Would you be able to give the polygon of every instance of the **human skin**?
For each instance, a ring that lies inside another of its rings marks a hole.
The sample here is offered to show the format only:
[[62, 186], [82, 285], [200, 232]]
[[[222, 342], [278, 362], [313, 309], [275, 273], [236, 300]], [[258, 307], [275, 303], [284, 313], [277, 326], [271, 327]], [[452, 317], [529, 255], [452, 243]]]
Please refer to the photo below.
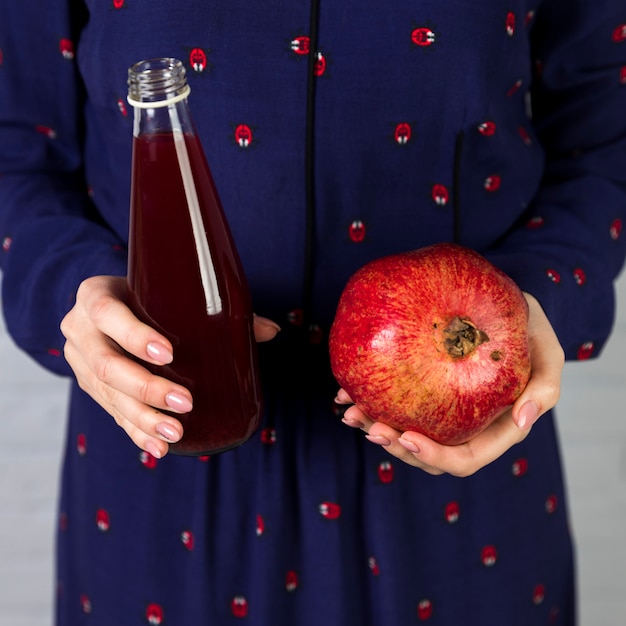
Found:
[[[173, 417], [160, 411], [166, 410], [181, 414], [192, 410], [193, 399], [189, 390], [162, 377], [154, 375], [129, 355], [156, 365], [164, 365], [173, 361], [173, 347], [163, 335], [137, 319], [126, 304], [126, 279], [122, 277], [96, 276], [82, 282], [77, 292], [75, 304], [62, 321], [61, 330], [65, 337], [64, 356], [73, 370], [80, 387], [111, 415], [137, 446], [159, 459], [168, 453], [169, 444], [178, 441], [183, 435], [183, 425]], [[276, 323], [255, 315], [254, 330], [257, 341], [271, 340], [280, 329]]]
[[[403, 433], [379, 422], [375, 422], [356, 406], [350, 406], [344, 413], [343, 422], [350, 426], [362, 429], [371, 442], [383, 446], [390, 454], [407, 463], [434, 475], [446, 473], [460, 477], [469, 476], [498, 458], [510, 448], [525, 439], [538, 418], [556, 405], [560, 395], [561, 377], [564, 364], [564, 353], [552, 327], [538, 301], [532, 296], [525, 293], [529, 308], [529, 337], [531, 357], [531, 377], [526, 387], [514, 404], [485, 430], [467, 443], [453, 446], [442, 445], [417, 432], [407, 431]], [[335, 401], [339, 404], [352, 404], [351, 399], [342, 388]]]
[[[149, 372], [136, 359], [157, 365], [172, 362], [173, 346], [162, 334], [138, 320], [126, 305], [126, 279], [122, 277], [97, 276], [85, 280], [78, 289], [75, 304], [62, 321], [61, 329], [66, 339], [64, 354], [76, 377], [79, 386], [109, 413], [137, 446], [160, 459], [168, 453], [169, 443], [178, 441], [183, 435], [182, 423], [162, 411], [185, 413], [192, 409], [193, 399], [188, 389]], [[468, 476], [490, 463], [527, 436], [537, 419], [558, 402], [564, 358], [563, 351], [550, 324], [536, 299], [525, 293], [530, 308], [529, 327], [532, 366], [531, 377], [525, 389], [514, 405], [477, 437], [462, 445], [444, 446], [416, 432], [400, 432], [370, 419], [356, 406], [349, 406], [342, 420], [349, 426], [362, 429], [371, 443], [382, 445], [392, 456], [431, 474], [448, 473], [457, 476]], [[280, 330], [276, 322], [255, 315], [254, 330], [257, 341], [270, 341]], [[340, 389], [335, 400], [339, 404], [353, 404], [347, 393]]]

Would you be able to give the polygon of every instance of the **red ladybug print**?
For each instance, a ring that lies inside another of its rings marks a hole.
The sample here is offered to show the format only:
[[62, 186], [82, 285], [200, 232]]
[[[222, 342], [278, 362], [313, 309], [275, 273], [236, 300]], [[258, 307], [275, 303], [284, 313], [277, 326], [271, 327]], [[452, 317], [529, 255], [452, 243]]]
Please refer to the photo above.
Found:
[[127, 106], [126, 108], [126, 104], [121, 98], [117, 100], [117, 104], [119, 112], [125, 117], [127, 117], [128, 113]]
[[239, 147], [243, 148], [247, 148], [251, 145], [252, 141], [252, 130], [249, 125], [243, 124], [239, 124], [235, 129], [234, 133], [236, 142]]
[[624, 85], [626, 85], [626, 66], [623, 66], [620, 70], [620, 83]]
[[626, 41], [626, 23], [617, 26], [613, 32], [612, 36], [612, 40], [616, 43], [620, 43]]
[[146, 468], [151, 470], [156, 468], [158, 462], [156, 457], [145, 451], [141, 451], [139, 457], [141, 464]]
[[201, 462], [207, 462], [210, 460], [211, 456], [209, 455], [201, 455], [203, 456], [199, 456], [198, 459]]
[[231, 602], [231, 611], [234, 616], [240, 618], [245, 618], [248, 613], [248, 603], [245, 597], [241, 596], [235, 596]]
[[2, 248], [4, 252], [8, 252], [11, 246], [12, 242], [12, 238], [8, 236], [3, 239], [2, 244]]
[[292, 592], [296, 590], [298, 586], [298, 576], [296, 572], [292, 570], [287, 572], [285, 579], [285, 587], [288, 592]]
[[518, 128], [518, 134], [521, 139], [526, 146], [530, 147], [533, 143], [530, 135], [527, 129], [522, 126]]
[[265, 522], [263, 517], [261, 514], [257, 514], [256, 517], [256, 535], [260, 537], [264, 534], [265, 528]]
[[189, 63], [192, 70], [197, 73], [202, 73], [207, 68], [208, 62], [206, 51], [201, 48], [197, 47], [191, 50], [189, 54]]
[[397, 125], [395, 129], [394, 136], [395, 140], [398, 145], [405, 145], [411, 140], [412, 130], [410, 124], [405, 122], [402, 122]]
[[456, 523], [459, 519], [460, 515], [460, 504], [456, 501], [451, 501], [446, 505], [445, 510], [444, 516], [447, 523], [452, 524]]
[[540, 216], [533, 216], [526, 224], [527, 227], [533, 229], [539, 228], [543, 226], [545, 222], [544, 218]]
[[310, 324], [308, 331], [308, 340], [311, 345], [318, 345], [322, 342], [323, 336], [323, 332], [321, 328], [318, 324]]
[[82, 606], [82, 611], [86, 614], [90, 614], [92, 611], [92, 605], [90, 599], [87, 595], [83, 594], [80, 598], [81, 608]]
[[546, 500], [545, 505], [545, 509], [548, 514], [552, 514], [556, 511], [558, 504], [558, 500], [556, 495], [552, 494]]
[[494, 545], [488, 545], [483, 548], [481, 552], [481, 561], [485, 567], [491, 567], [495, 565], [497, 561], [497, 551]]
[[378, 467], [378, 475], [380, 482], [384, 484], [388, 484], [392, 482], [394, 477], [394, 469], [392, 464], [389, 460], [381, 461]]
[[76, 441], [76, 448], [80, 456], [85, 456], [87, 449], [87, 439], [85, 433], [78, 433]]
[[380, 575], [380, 569], [377, 561], [375, 557], [372, 556], [368, 558], [368, 566], [371, 572], [374, 576], [376, 576]]
[[180, 537], [181, 541], [187, 550], [192, 551], [194, 548], [194, 535], [190, 530], [186, 530], [182, 532]]
[[586, 275], [583, 269], [581, 268], [577, 268], [572, 271], [574, 272], [573, 273], [574, 279], [577, 285], [582, 286], [585, 284], [586, 280]]
[[428, 599], [424, 599], [419, 602], [417, 609], [417, 615], [419, 620], [423, 621], [427, 620], [431, 618], [433, 613], [433, 607], [431, 601]]
[[589, 359], [593, 355], [594, 347], [594, 343], [590, 341], [583, 344], [578, 348], [577, 355], [578, 360], [585, 360]]
[[113, 0], [113, 5], [115, 9], [120, 9], [124, 6], [125, 2], [125, 0]]
[[484, 182], [484, 187], [486, 191], [491, 192], [495, 192], [500, 188], [501, 184], [501, 177], [495, 174], [486, 178]]
[[318, 508], [319, 512], [324, 518], [333, 520], [339, 518], [341, 514], [341, 508], [339, 504], [331, 502], [322, 502]]
[[73, 41], [66, 38], [62, 38], [59, 43], [59, 49], [63, 57], [68, 60], [73, 60], [75, 55], [74, 46]]
[[119, 111], [124, 117], [128, 117], [128, 110], [126, 107], [126, 103], [120, 98], [117, 102], [117, 107]]
[[511, 37], [515, 34], [516, 20], [514, 12], [508, 12], [506, 18], [505, 24], [506, 28], [506, 32], [509, 37]]
[[307, 36], [301, 35], [303, 36], [298, 36], [291, 40], [290, 47], [293, 52], [298, 55], [307, 55], [310, 51], [310, 38]]
[[99, 530], [103, 532], [107, 532], [110, 528], [110, 519], [109, 515], [107, 511], [103, 509], [98, 509], [96, 513], [96, 523]]
[[57, 348], [50, 348], [47, 350], [47, 354], [54, 357], [60, 357], [61, 355], [61, 351]]
[[290, 324], [294, 326], [302, 326], [304, 318], [304, 314], [302, 309], [294, 309], [288, 313], [287, 318]]
[[620, 238], [621, 234], [623, 225], [621, 219], [617, 218], [612, 223], [610, 227], [610, 235], [611, 239], [616, 240]]
[[478, 129], [479, 133], [485, 136], [493, 136], [496, 131], [496, 124], [492, 121], [486, 121], [478, 125]]
[[275, 443], [277, 438], [276, 433], [276, 429], [272, 427], [267, 427], [262, 429], [260, 435], [262, 443], [267, 445], [271, 445]]
[[321, 52], [317, 52], [316, 56], [316, 60], [314, 66], [314, 74], [316, 77], [320, 77], [326, 72], [327, 66], [327, 62], [325, 56]]
[[518, 478], [523, 476], [527, 473], [528, 469], [528, 460], [524, 458], [520, 458], [513, 463], [512, 468], [512, 475]]
[[362, 220], [355, 220], [350, 224], [349, 231], [349, 236], [351, 240], [355, 243], [360, 243], [365, 239], [366, 233], [366, 229], [365, 225]]
[[46, 136], [50, 139], [55, 139], [57, 138], [57, 134], [55, 130], [49, 127], [43, 125], [39, 125], [34, 128], [37, 132]]
[[542, 604], [545, 598], [545, 587], [542, 583], [535, 586], [533, 593], [533, 602], [536, 606]]
[[152, 603], [147, 606], [146, 611], [146, 619], [148, 623], [152, 626], [159, 626], [163, 623], [164, 617], [164, 613], [162, 608], [159, 604]]
[[549, 620], [549, 624], [555, 624], [557, 623], [560, 612], [559, 606], [555, 606], [551, 608], [548, 619]]
[[524, 81], [520, 78], [511, 86], [507, 92], [507, 96], [510, 97], [514, 95], [521, 87]]
[[534, 19], [535, 15], [535, 10], [529, 10], [526, 15], [525, 20], [525, 24], [526, 26], [530, 24], [530, 22]]
[[411, 40], [416, 46], [421, 47], [428, 47], [433, 45], [436, 41], [436, 36], [435, 32], [428, 27], [417, 27], [412, 30], [411, 35]]
[[439, 206], [444, 206], [448, 204], [449, 198], [449, 192], [446, 186], [440, 184], [436, 184], [432, 186], [431, 196], [435, 203]]
[[547, 271], [546, 269], [546, 274], [551, 281], [558, 284], [561, 280], [561, 278], [560, 273], [553, 269], [548, 269]]

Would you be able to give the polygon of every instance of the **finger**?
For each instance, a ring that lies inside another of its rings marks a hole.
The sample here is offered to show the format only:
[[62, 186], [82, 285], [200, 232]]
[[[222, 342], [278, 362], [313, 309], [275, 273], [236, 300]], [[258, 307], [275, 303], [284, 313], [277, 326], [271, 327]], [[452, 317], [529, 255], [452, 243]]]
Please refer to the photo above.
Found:
[[367, 432], [374, 423], [370, 418], [357, 407], [353, 405], [348, 408], [344, 413], [342, 419], [343, 423], [353, 428], [358, 428]]
[[125, 279], [114, 279], [110, 277], [94, 277], [83, 282], [79, 288], [76, 299], [81, 303], [88, 318], [97, 330], [109, 337], [129, 353], [143, 360], [156, 364], [166, 364], [171, 362], [173, 358], [172, 346], [169, 340], [154, 329], [140, 321], [132, 312], [124, 302], [125, 297], [120, 292], [125, 289]]
[[[74, 354], [71, 345], [68, 351], [80, 388], [87, 393], [106, 411], [111, 415], [116, 422], [131, 438], [136, 445], [156, 456], [167, 454], [167, 444], [180, 440], [183, 432], [182, 426], [178, 420], [111, 388], [104, 386], [93, 374], [78, 353]], [[151, 446], [146, 444], [154, 439]]]
[[353, 402], [349, 395], [345, 390], [346, 389], [341, 388], [338, 392], [336, 397], [335, 400], [338, 404], [352, 404]]
[[[119, 394], [109, 400], [104, 408], [110, 413], [118, 424], [138, 447], [148, 452], [157, 458], [161, 458], [169, 452], [169, 443], [174, 443], [180, 439], [183, 430], [182, 425], [171, 417], [166, 415], [123, 394]], [[97, 401], [99, 395], [93, 394]]]
[[556, 335], [542, 308], [535, 299], [527, 295], [531, 314], [529, 326], [529, 338], [532, 368], [531, 377], [526, 387], [513, 406], [512, 416], [518, 427], [523, 430], [530, 428], [542, 414], [555, 406], [560, 397], [561, 379], [565, 360], [564, 352]]
[[511, 411], [507, 411], [485, 430], [467, 443], [453, 446], [448, 446], [440, 444], [419, 433], [406, 431], [399, 439], [398, 443], [409, 450], [421, 463], [428, 467], [459, 477], [465, 477], [473, 474], [483, 467], [493, 462], [513, 446], [523, 440], [527, 435], [529, 431], [520, 431], [511, 416]]
[[442, 471], [434, 467], [430, 467], [421, 461], [421, 459], [410, 451], [399, 442], [400, 432], [388, 426], [381, 423], [374, 422], [366, 431], [365, 438], [373, 444], [378, 445], [388, 453], [399, 460], [407, 464], [425, 471], [434, 475], [442, 474]]
[[[186, 413], [192, 410], [192, 398], [190, 392], [184, 387], [162, 377], [154, 375], [120, 351], [119, 347], [107, 338], [100, 335], [90, 335], [83, 340], [81, 347], [81, 358], [94, 377], [98, 392], [106, 401], [108, 397], [118, 394], [127, 395], [144, 404], [160, 409], [173, 411], [179, 413]], [[68, 356], [72, 361], [78, 357], [72, 357], [72, 344], [68, 344]]]
[[267, 318], [255, 315], [254, 316], [254, 333], [257, 342], [262, 342], [272, 340], [281, 329], [279, 325]]

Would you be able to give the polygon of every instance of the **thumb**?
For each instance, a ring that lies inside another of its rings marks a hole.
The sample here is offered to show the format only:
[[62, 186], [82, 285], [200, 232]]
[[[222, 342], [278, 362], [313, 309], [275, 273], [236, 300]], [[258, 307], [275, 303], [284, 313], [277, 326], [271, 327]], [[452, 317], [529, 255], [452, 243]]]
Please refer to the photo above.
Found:
[[280, 327], [270, 319], [258, 316], [255, 313], [254, 318], [254, 332], [257, 342], [262, 342], [272, 340], [280, 330]]

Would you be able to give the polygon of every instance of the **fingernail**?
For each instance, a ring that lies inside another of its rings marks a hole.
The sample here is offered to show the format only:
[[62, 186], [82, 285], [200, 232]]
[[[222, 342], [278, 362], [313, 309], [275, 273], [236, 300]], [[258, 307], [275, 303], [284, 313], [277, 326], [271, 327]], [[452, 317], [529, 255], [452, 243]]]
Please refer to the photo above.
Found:
[[173, 360], [173, 356], [167, 347], [160, 343], [156, 342], [151, 342], [147, 344], [146, 349], [149, 356], [156, 361], [163, 364], [168, 364]]
[[517, 425], [520, 430], [524, 430], [525, 428], [530, 426], [537, 420], [539, 411], [536, 403], [531, 400], [522, 405], [518, 414]]
[[420, 452], [420, 448], [413, 442], [406, 439], [405, 439], [401, 436], [398, 441], [403, 445], [403, 447], [413, 453], [418, 453]]
[[371, 435], [368, 434], [364, 436], [371, 442], [382, 446], [389, 446], [391, 443], [391, 441], [385, 437], [381, 436]]
[[187, 413], [191, 411], [193, 407], [192, 403], [184, 396], [174, 392], [166, 394], [165, 399], [167, 406], [176, 411], [182, 413]]
[[161, 422], [156, 426], [156, 430], [158, 434], [166, 440], [173, 443], [178, 441], [181, 438], [177, 430], [169, 424], [165, 422]]
[[281, 330], [280, 326], [272, 320], [269, 319], [264, 317], [259, 316], [255, 314], [254, 318], [258, 324], [259, 323], [265, 326], [270, 327], [276, 330], [277, 332]]
[[351, 427], [356, 428], [364, 428], [364, 423], [357, 419], [349, 417], [342, 417], [342, 422]]
[[150, 441], [148, 441], [145, 445], [144, 447], [145, 451], [157, 459], [160, 459], [162, 455], [158, 447], [154, 442]]

